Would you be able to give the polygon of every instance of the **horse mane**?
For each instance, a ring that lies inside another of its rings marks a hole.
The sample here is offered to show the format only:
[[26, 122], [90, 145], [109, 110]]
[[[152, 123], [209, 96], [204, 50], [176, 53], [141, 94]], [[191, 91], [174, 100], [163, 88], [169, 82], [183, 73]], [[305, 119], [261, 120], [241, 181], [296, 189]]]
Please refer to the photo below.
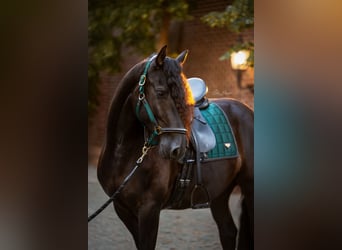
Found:
[[170, 90], [171, 96], [175, 103], [176, 107], [184, 125], [187, 130], [187, 134], [188, 138], [190, 137], [191, 127], [192, 113], [193, 115], [194, 99], [190, 87], [184, 74], [182, 73], [181, 68], [176, 60], [171, 60], [173, 59], [167, 57], [163, 66], [163, 71], [167, 74], [168, 78], [168, 85]]

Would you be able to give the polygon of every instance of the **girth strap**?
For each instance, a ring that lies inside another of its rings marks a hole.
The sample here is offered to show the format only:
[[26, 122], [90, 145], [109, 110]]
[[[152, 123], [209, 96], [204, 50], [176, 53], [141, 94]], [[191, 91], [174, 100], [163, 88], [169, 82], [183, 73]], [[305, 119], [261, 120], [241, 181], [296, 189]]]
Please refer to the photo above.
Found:
[[[195, 185], [191, 193], [191, 207], [194, 209], [202, 208], [206, 208], [210, 207], [210, 197], [208, 191], [204, 185], [203, 184], [202, 174], [200, 153], [198, 139], [197, 141], [196, 135], [195, 137], [192, 130], [192, 135], [191, 137], [192, 141], [195, 151], [195, 155], [196, 169], [195, 173], [196, 173]], [[197, 195], [201, 195], [199, 196], [205, 197], [203, 202], [195, 202], [195, 196]]]

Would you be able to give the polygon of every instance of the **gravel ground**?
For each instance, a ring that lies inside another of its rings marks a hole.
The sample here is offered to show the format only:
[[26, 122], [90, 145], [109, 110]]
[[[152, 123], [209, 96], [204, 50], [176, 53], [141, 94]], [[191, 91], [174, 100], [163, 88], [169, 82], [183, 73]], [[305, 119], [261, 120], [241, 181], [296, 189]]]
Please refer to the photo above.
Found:
[[[156, 249], [161, 250], [195, 250], [222, 249], [219, 240], [218, 231], [209, 209], [199, 209], [197, 210], [187, 209], [185, 210], [164, 210], [161, 212], [159, 229]], [[112, 205], [109, 205], [105, 210], [88, 224], [88, 250], [132, 250], [136, 249], [133, 239], [131, 235], [116, 214]], [[96, 178], [96, 168], [90, 166], [88, 169], [88, 213], [89, 215], [101, 206], [108, 198], [100, 186]], [[240, 196], [238, 192], [234, 192], [229, 203], [232, 210], [235, 221], [237, 220], [240, 212], [239, 206]]]

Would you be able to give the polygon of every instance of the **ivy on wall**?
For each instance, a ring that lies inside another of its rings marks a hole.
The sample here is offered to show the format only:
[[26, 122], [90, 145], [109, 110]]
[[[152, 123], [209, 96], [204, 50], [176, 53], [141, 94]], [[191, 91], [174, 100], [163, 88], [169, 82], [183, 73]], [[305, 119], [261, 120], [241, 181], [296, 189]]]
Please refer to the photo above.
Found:
[[236, 52], [240, 50], [245, 49], [250, 51], [250, 55], [248, 61], [249, 66], [254, 67], [254, 43], [251, 41], [242, 41], [242, 33], [247, 30], [254, 28], [254, 0], [234, 0], [232, 4], [227, 6], [227, 8], [222, 12], [211, 12], [205, 15], [201, 19], [201, 21], [213, 28], [218, 27], [223, 27], [236, 34], [239, 35], [239, 39], [236, 44], [227, 50], [219, 59], [222, 60], [228, 60], [233, 52]]

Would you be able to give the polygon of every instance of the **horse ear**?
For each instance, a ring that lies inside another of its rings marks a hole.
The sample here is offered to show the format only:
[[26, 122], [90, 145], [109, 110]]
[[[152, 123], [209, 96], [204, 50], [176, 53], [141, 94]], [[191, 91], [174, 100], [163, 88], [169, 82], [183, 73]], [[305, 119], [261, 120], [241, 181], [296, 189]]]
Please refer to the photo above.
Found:
[[164, 45], [159, 52], [156, 59], [156, 63], [159, 67], [163, 66], [165, 57], [166, 57], [166, 51], [167, 45]]
[[184, 62], [185, 62], [189, 51], [188, 50], [184, 50], [181, 54], [180, 53], [176, 59], [180, 64], [184, 64]]

